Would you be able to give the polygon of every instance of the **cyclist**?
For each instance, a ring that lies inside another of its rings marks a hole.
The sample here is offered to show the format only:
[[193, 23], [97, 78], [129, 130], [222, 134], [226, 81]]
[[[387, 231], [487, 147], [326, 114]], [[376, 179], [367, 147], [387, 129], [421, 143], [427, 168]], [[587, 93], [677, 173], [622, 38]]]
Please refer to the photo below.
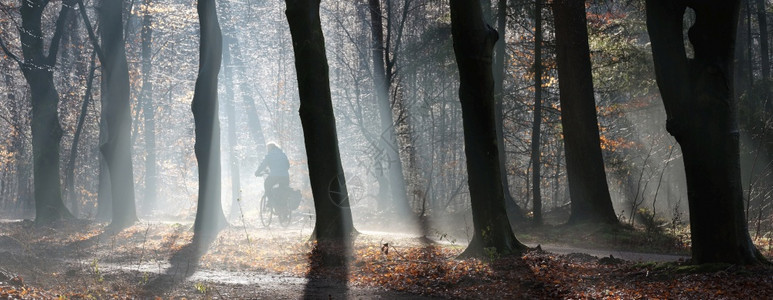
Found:
[[275, 191], [289, 188], [289, 160], [283, 151], [275, 143], [271, 142], [267, 144], [267, 153], [259, 166], [255, 172], [256, 177], [261, 175], [268, 168], [268, 175], [264, 181], [264, 190], [267, 195], [272, 195], [269, 199], [272, 206], [275, 206], [277, 199], [273, 196], [274, 192]]

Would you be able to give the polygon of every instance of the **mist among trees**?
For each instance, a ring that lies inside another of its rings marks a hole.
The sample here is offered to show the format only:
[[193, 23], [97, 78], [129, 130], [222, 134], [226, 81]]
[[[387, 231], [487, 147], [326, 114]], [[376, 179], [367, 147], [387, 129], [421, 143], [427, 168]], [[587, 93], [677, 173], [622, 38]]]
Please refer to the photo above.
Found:
[[[52, 295], [208, 297], [229, 298], [411, 297], [494, 298], [706, 297], [715, 293], [711, 282], [755, 282], [756, 289], [718, 289], [731, 298], [765, 297], [773, 288], [770, 264], [773, 246], [773, 112], [768, 18], [773, 15], [769, 1], [641, 1], [497, 0], [217, 1], [0, 0], [0, 237], [0, 289], [3, 294], [42, 299]], [[702, 274], [693, 287], [668, 285], [683, 279], [686, 273], [725, 270], [719, 279]], [[656, 282], [644, 287], [638, 274], [662, 274]], [[585, 270], [596, 270], [583, 284], [572, 281]], [[288, 287], [268, 277], [279, 276], [295, 284]], [[66, 289], [54, 291], [60, 281], [70, 282]]]

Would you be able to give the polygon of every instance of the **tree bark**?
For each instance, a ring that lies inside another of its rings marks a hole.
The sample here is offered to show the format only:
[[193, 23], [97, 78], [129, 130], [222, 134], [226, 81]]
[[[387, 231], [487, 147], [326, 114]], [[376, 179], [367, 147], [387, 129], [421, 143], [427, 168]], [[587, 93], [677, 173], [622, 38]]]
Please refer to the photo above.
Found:
[[66, 188], [69, 193], [69, 197], [72, 202], [72, 214], [77, 218], [79, 214], [79, 204], [80, 202], [75, 191], [74, 181], [75, 173], [75, 161], [77, 157], [77, 150], [88, 110], [87, 109], [92, 97], [93, 80], [95, 75], [95, 54], [92, 52], [89, 68], [89, 74], [87, 80], [87, 84], [85, 93], [74, 135], [72, 145], [70, 151], [69, 158], [66, 170]]
[[[678, 141], [683, 154], [688, 196], [692, 245], [692, 262], [697, 264], [710, 263], [756, 264], [766, 260], [751, 242], [744, 214], [740, 169], [739, 136], [736, 114], [736, 103], [733, 97], [733, 60], [739, 4], [739, 0], [723, 1], [663, 1], [647, 0], [647, 25], [651, 41], [657, 81], [666, 110], [668, 131]], [[694, 59], [687, 58], [683, 42], [683, 16], [688, 5], [696, 12], [696, 21], [689, 31], [689, 39], [694, 49]]]
[[379, 204], [379, 209], [393, 208], [397, 216], [405, 217], [412, 213], [408, 204], [407, 193], [402, 162], [400, 158], [392, 109], [389, 98], [389, 91], [391, 84], [391, 74], [387, 74], [385, 66], [386, 61], [385, 52], [390, 50], [384, 48], [384, 41], [381, 4], [379, 0], [368, 0], [370, 10], [372, 45], [371, 50], [373, 65], [373, 74], [376, 98], [378, 105], [381, 126], [380, 145], [383, 154], [382, 156], [387, 165], [389, 184], [392, 195], [391, 203], [386, 203], [382, 200]]
[[128, 66], [126, 57], [123, 33], [123, 1], [103, 0], [99, 13], [101, 28], [102, 47], [105, 59], [101, 61], [102, 65], [104, 81], [106, 85], [106, 100], [103, 107], [107, 130], [106, 140], [100, 147], [109, 170], [112, 204], [112, 220], [110, 227], [115, 230], [120, 230], [132, 225], [137, 219], [135, 205], [133, 171], [131, 157], [131, 135], [130, 95]]
[[502, 37], [495, 45], [494, 70], [495, 120], [496, 124], [498, 147], [498, 153], [500, 165], [500, 174], [502, 181], [504, 195], [505, 199], [506, 211], [511, 222], [520, 222], [526, 219], [522, 208], [518, 206], [513, 197], [510, 188], [507, 171], [507, 158], [504, 137], [504, 124], [503, 120], [504, 116], [504, 78], [505, 68], [507, 20], [507, 0], [498, 0], [497, 17], [497, 30], [501, 33]]
[[220, 134], [218, 100], [218, 76], [221, 65], [222, 47], [222, 37], [216, 11], [215, 0], [198, 0], [197, 8], [200, 24], [200, 58], [198, 75], [191, 107], [195, 123], [195, 154], [198, 162], [199, 190], [197, 211], [194, 226], [194, 235], [203, 242], [213, 239], [227, 224], [223, 211], [221, 201], [221, 177]]
[[14, 202], [17, 210], [22, 213], [21, 215], [26, 218], [30, 208], [33, 204], [33, 197], [32, 192], [28, 183], [31, 177], [29, 173], [30, 166], [29, 151], [25, 149], [27, 144], [26, 123], [27, 117], [22, 98], [16, 96], [16, 89], [14, 77], [10, 74], [4, 74], [7, 102], [9, 106], [9, 111], [14, 120], [11, 123], [11, 134], [12, 138], [10, 151], [14, 154], [16, 158], [11, 168], [15, 170], [14, 176], [11, 180], [12, 184], [15, 184], [15, 188], [4, 196]]
[[[95, 217], [96, 221], [109, 221], [112, 219], [113, 203], [109, 167], [103, 151], [98, 154], [99, 167], [97, 201], [97, 213]], [[101, 108], [99, 120], [99, 144], [102, 145], [108, 141], [108, 129], [106, 117], [108, 112], [105, 109], [108, 101], [107, 88], [107, 78], [104, 76], [105, 70], [103, 63], [102, 69], [103, 76], [100, 77], [100, 104]], [[88, 35], [93, 47], [93, 50], [101, 63], [107, 60], [101, 46], [88, 18], [85, 6], [82, 0], [75, 0], [79, 7], [80, 14]], [[103, 26], [100, 30], [106, 30]]]
[[541, 178], [541, 149], [540, 145], [541, 141], [542, 103], [542, 62], [541, 53], [543, 37], [542, 36], [542, 0], [535, 0], [535, 21], [534, 76], [535, 78], [534, 89], [535, 87], [531, 146], [532, 175], [533, 187], [533, 223], [540, 226], [543, 222], [542, 217]]
[[504, 194], [501, 177], [496, 132], [494, 105], [494, 85], [492, 67], [492, 51], [497, 39], [497, 32], [484, 22], [480, 1], [458, 0], [450, 0], [453, 45], [460, 76], [459, 98], [461, 102], [469, 189], [470, 193], [474, 228], [473, 238], [462, 256], [483, 256], [488, 252], [503, 254], [521, 253], [525, 248], [516, 238], [512, 231], [505, 210]]
[[299, 112], [302, 124], [308, 161], [309, 173], [315, 206], [316, 219], [313, 237], [318, 241], [348, 241], [351, 234], [355, 232], [353, 225], [345, 179], [340, 157], [329, 83], [329, 72], [325, 49], [325, 44], [319, 16], [320, 0], [286, 0], [286, 13], [292, 37], [299, 92], [301, 102]]
[[[109, 167], [104, 154], [101, 150], [98, 155], [99, 167], [98, 197], [97, 212], [95, 219], [99, 221], [103, 221], [108, 222], [112, 220], [112, 208], [113, 204], [110, 174]], [[105, 76], [100, 76], [100, 102], [101, 108], [99, 122], [99, 132], [98, 136], [99, 144], [101, 145], [107, 142], [107, 124], [105, 107], [107, 102], [107, 87]]]
[[761, 56], [761, 71], [763, 82], [767, 83], [770, 77], [770, 65], [769, 48], [768, 35], [767, 20], [766, 15], [765, 0], [756, 0], [757, 16], [759, 28], [760, 58]]
[[30, 87], [32, 110], [32, 118], [33, 176], [34, 180], [35, 220], [36, 224], [43, 225], [64, 218], [73, 217], [63, 204], [59, 168], [60, 164], [59, 154], [62, 131], [58, 115], [58, 108], [59, 98], [53, 78], [59, 44], [63, 33], [66, 20], [72, 10], [73, 5], [72, 1], [63, 1], [62, 6], [56, 24], [55, 31], [49, 44], [48, 55], [44, 54], [44, 45], [41, 18], [48, 1], [23, 1], [20, 10], [22, 22], [19, 32], [23, 55], [23, 61], [19, 60], [3, 46], [3, 50], [11, 57], [16, 59]]
[[567, 0], [555, 0], [553, 4], [555, 23], [555, 35], [557, 50], [557, 63], [559, 79], [561, 118], [565, 143], [566, 165], [571, 201], [570, 225], [584, 222], [618, 224], [609, 193], [600, 145], [600, 141], [593, 86], [585, 7], [585, 1]]
[[157, 200], [157, 173], [155, 123], [155, 107], [153, 99], [152, 64], [152, 15], [150, 11], [151, 0], [144, 0], [143, 3], [145, 11], [142, 21], [141, 38], [141, 61], [142, 85], [140, 101], [143, 107], [145, 151], [145, 186], [142, 210], [144, 214], [149, 214], [155, 209]]
[[744, 95], [749, 95], [753, 89], [753, 60], [752, 52], [753, 46], [751, 20], [752, 13], [751, 10], [751, 0], [742, 0], [740, 7], [739, 23], [737, 29], [737, 42], [735, 56], [737, 66], [734, 70], [735, 82], [740, 85], [734, 90], [736, 99], [746, 98], [742, 104], [739, 100], [739, 105], [744, 106], [745, 113], [742, 115], [746, 116], [747, 124], [751, 119], [751, 115], [757, 108], [755, 107], [756, 103], [750, 99], [752, 97], [744, 97]]
[[[21, 177], [23, 166], [25, 159], [23, 155], [26, 151], [24, 151], [24, 141], [27, 135], [23, 134], [23, 127], [27, 127], [23, 123], [25, 115], [17, 98], [15, 92], [16, 90], [14, 77], [10, 74], [4, 74], [4, 84], [6, 92], [6, 102], [9, 109], [9, 114], [12, 118], [10, 133], [11, 138], [10, 152], [14, 153], [16, 158], [14, 163], [10, 167], [13, 171], [8, 173], [13, 175], [11, 179], [6, 182], [9, 190], [3, 195], [7, 201], [15, 203], [18, 208], [23, 203], [28, 202], [27, 198], [22, 187], [23, 180], [30, 176]], [[8, 185], [16, 185], [13, 189]]]
[[771, 112], [773, 105], [770, 98], [770, 64], [768, 32], [767, 17], [766, 19], [767, 12], [765, 6], [767, 1], [763, 0], [756, 0], [758, 25], [759, 25], [759, 38], [760, 48], [762, 83], [764, 90], [760, 108], [767, 112]]
[[754, 87], [754, 61], [752, 53], [753, 53], [751, 45], [753, 44], [752, 28], [751, 21], [752, 17], [751, 6], [751, 0], [745, 0], [747, 13], [746, 19], [747, 39], [747, 57], [748, 87], [748, 91], [752, 91]]
[[235, 100], [233, 88], [233, 82], [230, 45], [230, 38], [225, 46], [223, 58], [225, 63], [224, 71], [226, 94], [225, 108], [228, 125], [228, 159], [230, 166], [231, 196], [231, 206], [229, 216], [232, 220], [240, 214], [239, 208], [240, 194], [241, 190], [240, 183], [239, 164], [236, 151], [238, 141], [236, 134], [236, 125]]
[[[103, 153], [98, 154], [99, 171], [98, 178], [97, 212], [95, 219], [98, 221], [108, 222], [112, 220], [112, 194], [111, 189], [109, 168]], [[100, 130], [99, 137], [100, 144], [106, 141], [107, 131], [104, 118], [104, 113], [100, 113], [100, 117], [99, 126]], [[101, 104], [105, 102], [104, 99], [100, 99]]]
[[[60, 60], [64, 68], [61, 69], [64, 75], [59, 77], [59, 85], [69, 91], [73, 91], [80, 82], [81, 78], [85, 77], [88, 82], [92, 77], [87, 75], [89, 69], [89, 65], [93, 63], [93, 58], [90, 64], [77, 63], [83, 51], [79, 26], [80, 20], [74, 15], [67, 19], [66, 32], [62, 38], [62, 46]], [[77, 158], [77, 149], [83, 124], [79, 123], [85, 118], [85, 108], [81, 102], [81, 108], [72, 142], [69, 155], [64, 172], [65, 182], [64, 191], [66, 195], [64, 199], [65, 203], [69, 203], [71, 214], [77, 219], [80, 214], [81, 199], [77, 195], [75, 188], [75, 161]], [[78, 101], [77, 93], [68, 93], [63, 98], [64, 103]], [[86, 96], [81, 99], [86, 103]], [[87, 86], [87, 93], [91, 91]]]

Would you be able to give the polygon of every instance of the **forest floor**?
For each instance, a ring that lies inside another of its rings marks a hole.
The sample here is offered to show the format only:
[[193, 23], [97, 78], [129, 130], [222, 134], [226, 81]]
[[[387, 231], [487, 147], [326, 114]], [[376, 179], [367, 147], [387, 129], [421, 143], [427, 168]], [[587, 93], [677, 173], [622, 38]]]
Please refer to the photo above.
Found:
[[[758, 299], [773, 296], [773, 269], [765, 267], [746, 267], [729, 265], [691, 266], [683, 261], [686, 252], [681, 238], [658, 236], [630, 230], [613, 230], [583, 227], [545, 227], [517, 233], [522, 240], [533, 246], [540, 240], [542, 250], [532, 250], [520, 256], [492, 257], [485, 259], [455, 259], [465, 247], [447, 234], [438, 233], [430, 239], [409, 235], [363, 230], [354, 242], [353, 253], [345, 267], [323, 267], [313, 244], [308, 241], [312, 223], [304, 220], [285, 228], [254, 226], [232, 226], [222, 231], [203, 256], [192, 255], [190, 250], [192, 237], [189, 223], [158, 222], [141, 222], [116, 234], [107, 233], [105, 225], [83, 221], [70, 221], [58, 223], [51, 227], [38, 227], [27, 221], [0, 221], [0, 299], [93, 298], [261, 298], [290, 299], [305, 298], [362, 299], [464, 298], [589, 299], [681, 298], [690, 299]], [[641, 254], [644, 250], [661, 254]]]

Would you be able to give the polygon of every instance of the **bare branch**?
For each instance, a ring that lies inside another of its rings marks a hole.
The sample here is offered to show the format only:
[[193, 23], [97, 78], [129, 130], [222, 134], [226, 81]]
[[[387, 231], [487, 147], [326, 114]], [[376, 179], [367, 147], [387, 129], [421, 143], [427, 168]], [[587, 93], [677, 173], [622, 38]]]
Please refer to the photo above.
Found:
[[22, 61], [14, 54], [7, 48], [2, 38], [2, 36], [0, 36], [0, 46], [5, 53], [15, 61], [19, 64], [20, 68], [23, 64], [23, 61]]
[[84, 3], [83, 5], [83, 0], [77, 0], [81, 16], [83, 20], [87, 30], [90, 39], [93, 45], [94, 51], [96, 52], [100, 62], [104, 62], [105, 60], [104, 54], [99, 44], [98, 40], [96, 36], [89, 20], [86, 11]]
[[57, 55], [61, 39], [63, 34], [66, 21], [69, 14], [73, 9], [74, 4], [72, 0], [67, 1], [62, 1], [62, 6], [56, 24], [55, 31], [50, 44], [48, 56], [46, 58], [47, 64], [53, 67], [56, 63]]

